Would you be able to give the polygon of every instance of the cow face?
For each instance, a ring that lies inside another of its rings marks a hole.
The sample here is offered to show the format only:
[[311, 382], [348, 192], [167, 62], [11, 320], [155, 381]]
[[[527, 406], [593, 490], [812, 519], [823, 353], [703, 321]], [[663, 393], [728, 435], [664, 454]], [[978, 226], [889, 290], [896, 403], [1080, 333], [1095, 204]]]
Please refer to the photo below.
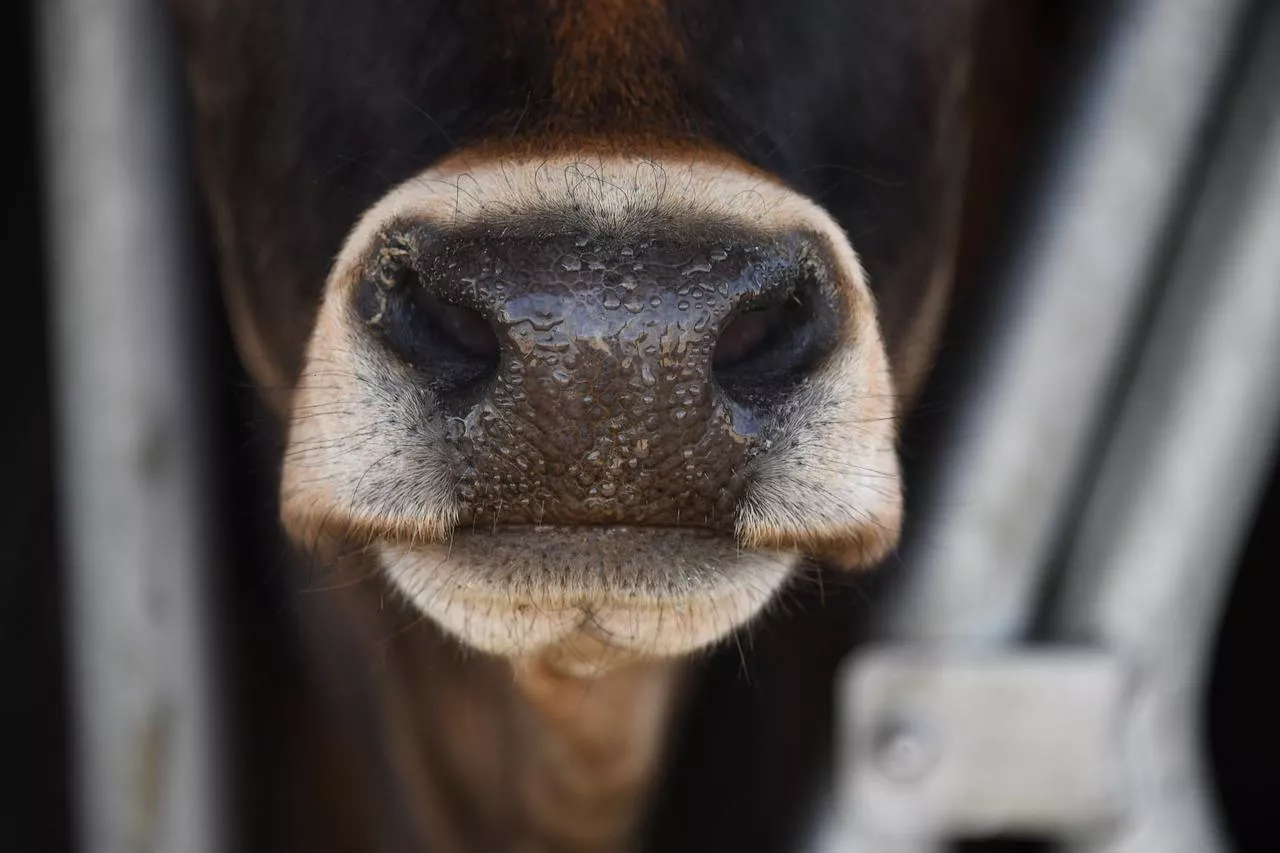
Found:
[[636, 0], [437, 3], [396, 0], [176, 0], [193, 82], [201, 154], [240, 348], [262, 385], [290, 389], [278, 405], [288, 429], [281, 499], [285, 524], [308, 549], [360, 544], [407, 599], [467, 645], [517, 658], [572, 645], [585, 666], [689, 652], [728, 634], [763, 609], [804, 558], [855, 567], [880, 559], [896, 540], [901, 511], [894, 424], [926, 363], [949, 276], [964, 138], [962, 106], [972, 1], [862, 0], [840, 4]]

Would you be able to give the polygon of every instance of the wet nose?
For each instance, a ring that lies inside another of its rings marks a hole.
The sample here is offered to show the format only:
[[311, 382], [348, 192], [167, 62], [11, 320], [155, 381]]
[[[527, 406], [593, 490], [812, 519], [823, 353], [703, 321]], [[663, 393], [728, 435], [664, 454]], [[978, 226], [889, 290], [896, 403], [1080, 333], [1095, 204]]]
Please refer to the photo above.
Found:
[[803, 234], [763, 239], [737, 235], [692, 240], [663, 236], [637, 240], [595, 235], [449, 235], [423, 227], [385, 235], [371, 272], [356, 291], [356, 312], [390, 356], [409, 369], [428, 394], [446, 440], [456, 448], [458, 493], [463, 519], [473, 524], [662, 525], [732, 529], [734, 503], [745, 485], [750, 458], [769, 449], [768, 422], [836, 347], [841, 311], [818, 250]]

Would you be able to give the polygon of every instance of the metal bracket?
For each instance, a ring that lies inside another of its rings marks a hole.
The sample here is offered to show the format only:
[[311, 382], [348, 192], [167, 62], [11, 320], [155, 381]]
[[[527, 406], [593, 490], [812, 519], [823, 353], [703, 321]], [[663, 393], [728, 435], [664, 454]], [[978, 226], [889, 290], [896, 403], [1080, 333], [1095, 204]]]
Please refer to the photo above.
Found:
[[1104, 653], [1040, 651], [961, 655], [885, 647], [857, 654], [843, 681], [839, 756], [849, 769], [837, 794], [842, 807], [867, 831], [876, 836], [925, 839], [1027, 833], [1078, 836], [1104, 831], [1115, 824], [1123, 812], [1118, 738], [1124, 702], [1124, 678], [1116, 659]]

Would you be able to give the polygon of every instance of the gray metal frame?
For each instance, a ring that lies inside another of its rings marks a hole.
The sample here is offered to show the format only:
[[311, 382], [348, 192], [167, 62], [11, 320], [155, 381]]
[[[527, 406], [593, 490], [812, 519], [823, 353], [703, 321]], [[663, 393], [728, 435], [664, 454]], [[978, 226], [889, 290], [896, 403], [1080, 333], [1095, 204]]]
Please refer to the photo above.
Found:
[[218, 766], [216, 686], [209, 638], [211, 543], [207, 528], [210, 495], [200, 467], [208, 463], [195, 320], [191, 316], [192, 267], [170, 86], [174, 82], [153, 0], [45, 0], [37, 4], [47, 180], [46, 191], [61, 523], [65, 549], [76, 848], [87, 853], [138, 851], [221, 851], [226, 845]]
[[[1024, 258], [1012, 268], [1014, 295], [974, 385], [932, 513], [906, 557], [904, 589], [889, 605], [881, 645], [859, 652], [846, 672], [838, 791], [814, 849], [924, 853], [957, 837], [1015, 832], [1063, 840], [1071, 850], [1114, 853], [1211, 853], [1229, 849], [1217, 823], [1200, 745], [1200, 707], [1212, 639], [1235, 559], [1280, 443], [1280, 61], [1280, 7], [1244, 19], [1244, 3], [1153, 0], [1125, 5], [1080, 100]], [[1242, 62], [1244, 69], [1223, 92], [1224, 70]], [[1204, 142], [1212, 143], [1203, 160], [1192, 156]], [[963, 747], [984, 743], [980, 757]]]

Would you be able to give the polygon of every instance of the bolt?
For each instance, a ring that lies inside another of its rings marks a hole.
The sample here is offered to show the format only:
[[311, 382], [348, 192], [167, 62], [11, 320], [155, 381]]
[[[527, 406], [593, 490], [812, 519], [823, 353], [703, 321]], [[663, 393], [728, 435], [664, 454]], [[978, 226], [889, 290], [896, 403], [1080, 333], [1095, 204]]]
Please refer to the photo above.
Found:
[[912, 783], [920, 781], [936, 764], [939, 756], [937, 744], [922, 725], [901, 720], [896, 720], [882, 726], [875, 739], [873, 756], [875, 764], [885, 777], [897, 783]]

